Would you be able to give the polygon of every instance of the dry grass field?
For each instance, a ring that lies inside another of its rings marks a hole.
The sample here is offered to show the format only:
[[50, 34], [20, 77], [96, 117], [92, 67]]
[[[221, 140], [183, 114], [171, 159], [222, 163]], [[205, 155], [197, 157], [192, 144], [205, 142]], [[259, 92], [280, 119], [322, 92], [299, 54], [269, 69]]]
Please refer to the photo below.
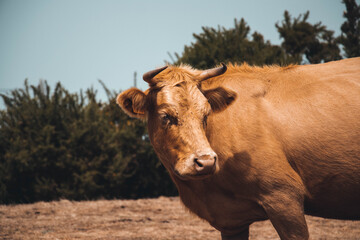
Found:
[[[162, 197], [155, 199], [125, 200], [105, 200], [76, 202], [65, 200], [53, 202], [39, 202], [34, 204], [0, 205], [0, 239], [22, 240], [37, 239], [119, 239], [127, 240], [156, 239], [220, 239], [220, 234], [207, 223], [190, 214], [181, 204], [178, 197], [169, 198]], [[331, 240], [335, 239], [348, 240], [360, 239], [360, 221], [345, 221], [324, 219], [315, 217], [307, 216], [307, 220], [312, 240]], [[269, 221], [252, 224], [250, 231], [250, 239], [279, 239]]]

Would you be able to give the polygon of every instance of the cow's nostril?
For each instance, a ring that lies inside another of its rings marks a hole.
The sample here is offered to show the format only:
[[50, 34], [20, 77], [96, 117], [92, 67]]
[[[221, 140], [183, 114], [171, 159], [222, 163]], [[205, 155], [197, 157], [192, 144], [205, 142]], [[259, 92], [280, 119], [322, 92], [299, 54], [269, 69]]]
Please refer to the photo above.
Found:
[[195, 158], [194, 161], [197, 166], [197, 167], [202, 168], [203, 166], [203, 165], [200, 161], [199, 163], [199, 159], [197, 158]]
[[202, 155], [199, 157], [195, 157], [194, 160], [194, 166], [198, 174], [208, 174], [212, 173], [215, 169], [215, 164], [216, 160], [215, 156], [211, 156], [208, 154], [206, 155]]

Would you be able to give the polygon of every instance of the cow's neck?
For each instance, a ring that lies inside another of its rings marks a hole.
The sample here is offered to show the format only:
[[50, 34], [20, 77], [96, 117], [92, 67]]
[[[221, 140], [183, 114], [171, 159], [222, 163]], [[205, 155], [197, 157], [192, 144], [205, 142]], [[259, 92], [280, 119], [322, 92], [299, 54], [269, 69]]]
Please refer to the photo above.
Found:
[[[233, 186], [235, 185], [221, 180], [221, 174], [201, 180], [195, 180], [183, 181], [177, 178], [173, 178], [178, 188], [182, 203], [192, 212], [198, 216], [208, 221], [215, 228], [223, 232], [229, 229], [239, 229], [246, 227], [250, 224], [249, 219], [255, 220], [256, 219], [262, 220], [266, 219], [266, 215], [264, 215], [263, 210], [259, 208], [254, 202], [248, 199], [242, 198], [233, 190], [225, 186]], [[251, 213], [249, 216], [249, 209], [252, 209]]]
[[174, 181], [177, 186], [182, 203], [191, 211], [202, 218], [210, 222], [213, 222], [215, 217], [211, 212], [209, 208], [209, 201], [212, 195], [216, 194], [218, 186], [210, 179], [198, 180], [191, 180], [183, 181], [176, 177], [173, 177]]

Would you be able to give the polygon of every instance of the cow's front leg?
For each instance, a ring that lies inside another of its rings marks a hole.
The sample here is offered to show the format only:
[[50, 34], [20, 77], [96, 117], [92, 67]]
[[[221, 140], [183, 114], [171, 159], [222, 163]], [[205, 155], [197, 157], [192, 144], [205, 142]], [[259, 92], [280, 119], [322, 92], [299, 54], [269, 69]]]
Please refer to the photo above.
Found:
[[276, 230], [282, 240], [288, 240], [292, 239], [301, 240], [309, 239], [309, 235], [307, 226], [304, 214], [302, 197], [296, 196], [292, 193], [288, 194], [281, 192], [267, 197], [262, 205], [270, 220], [272, 224]]
[[248, 240], [249, 236], [249, 227], [248, 227], [245, 229], [240, 233], [233, 235], [227, 235], [223, 233], [221, 233], [221, 239], [224, 240]]

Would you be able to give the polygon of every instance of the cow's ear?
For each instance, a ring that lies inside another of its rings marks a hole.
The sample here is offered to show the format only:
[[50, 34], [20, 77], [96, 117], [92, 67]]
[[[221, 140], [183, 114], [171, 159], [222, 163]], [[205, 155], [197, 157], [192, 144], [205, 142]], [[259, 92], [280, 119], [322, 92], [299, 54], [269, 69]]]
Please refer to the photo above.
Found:
[[125, 112], [127, 114], [131, 117], [133, 117], [141, 119], [145, 119], [146, 106], [146, 94], [140, 90], [136, 88], [131, 88], [119, 94], [117, 98], [117, 103]]
[[233, 91], [219, 87], [217, 88], [203, 91], [204, 95], [208, 100], [211, 106], [213, 112], [219, 112], [223, 110], [229, 106], [236, 98], [236, 93]]

